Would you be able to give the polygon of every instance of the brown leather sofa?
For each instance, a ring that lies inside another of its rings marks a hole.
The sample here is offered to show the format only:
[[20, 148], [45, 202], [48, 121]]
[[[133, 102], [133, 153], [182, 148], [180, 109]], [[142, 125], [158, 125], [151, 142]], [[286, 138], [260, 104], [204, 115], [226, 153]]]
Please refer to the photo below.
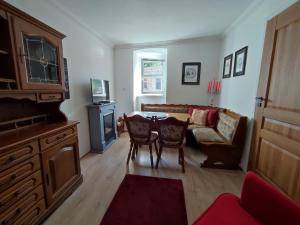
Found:
[[226, 109], [216, 107], [195, 105], [173, 104], [142, 104], [141, 107], [142, 111], [178, 113], [191, 114], [193, 109], [197, 109], [218, 110], [218, 117], [215, 126], [211, 127], [204, 127], [191, 123], [186, 134], [186, 144], [200, 149], [207, 157], [205, 161], [201, 165], [201, 167], [219, 168], [228, 169], [238, 169], [244, 146], [247, 123], [247, 117], [241, 115]]

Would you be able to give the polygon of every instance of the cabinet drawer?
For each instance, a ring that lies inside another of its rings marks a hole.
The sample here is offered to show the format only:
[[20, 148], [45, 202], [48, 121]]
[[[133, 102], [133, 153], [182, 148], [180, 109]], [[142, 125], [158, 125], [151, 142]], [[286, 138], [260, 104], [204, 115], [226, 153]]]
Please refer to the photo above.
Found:
[[63, 100], [63, 96], [62, 93], [40, 93], [39, 96], [39, 101], [44, 102], [60, 101]]
[[15, 203], [25, 196], [25, 195], [29, 193], [38, 186], [42, 182], [41, 173], [40, 171], [36, 171], [35, 173], [28, 177], [24, 179], [18, 183], [0, 194], [0, 213], [1, 213]]
[[7, 149], [0, 152], [0, 171], [2, 171], [27, 159], [31, 157], [39, 152], [39, 148], [38, 143], [37, 141], [29, 143], [23, 145], [20, 147]]
[[43, 150], [49, 147], [61, 142], [66, 139], [72, 136], [76, 135], [76, 127], [71, 127], [71, 128], [64, 130], [48, 137], [41, 139], [40, 142], [41, 146], [41, 150]]
[[36, 224], [36, 223], [43, 213], [44, 213], [45, 209], [45, 201], [46, 200], [42, 199], [33, 207], [27, 212], [18, 219], [15, 223], [15, 225], [31, 225]]
[[36, 224], [36, 223], [41, 216], [44, 212], [46, 208], [45, 204], [45, 200], [43, 199], [42, 199], [33, 207], [26, 213], [19, 218], [15, 223], [15, 225], [31, 225]]
[[16, 204], [11, 207], [6, 211], [0, 214], [0, 224], [3, 224], [8, 225], [13, 224], [23, 215], [27, 212], [39, 202], [39, 200], [43, 199], [44, 195], [43, 193], [43, 189], [42, 185], [40, 185], [30, 193], [27, 195]]
[[33, 157], [15, 166], [0, 173], [0, 192], [1, 192], [5, 190], [30, 175], [34, 172], [40, 169], [40, 163], [39, 156], [37, 155]]

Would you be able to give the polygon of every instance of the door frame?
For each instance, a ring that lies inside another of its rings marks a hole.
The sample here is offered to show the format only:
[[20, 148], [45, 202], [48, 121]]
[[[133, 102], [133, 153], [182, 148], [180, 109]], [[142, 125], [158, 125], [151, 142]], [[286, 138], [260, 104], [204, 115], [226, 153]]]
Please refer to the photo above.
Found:
[[276, 36], [276, 31], [277, 15], [267, 22], [267, 25], [265, 37], [263, 49], [263, 54], [261, 64], [260, 74], [258, 87], [257, 92], [257, 98], [262, 97], [261, 106], [256, 105], [255, 110], [253, 126], [249, 160], [248, 165], [248, 170], [252, 170], [255, 171], [257, 164], [258, 151], [259, 141], [259, 129], [263, 128], [263, 123], [262, 119], [263, 115], [263, 110], [267, 103], [265, 100], [269, 97], [267, 96], [270, 80], [269, 76], [271, 69], [274, 53], [273, 48], [274, 50], [274, 44]]

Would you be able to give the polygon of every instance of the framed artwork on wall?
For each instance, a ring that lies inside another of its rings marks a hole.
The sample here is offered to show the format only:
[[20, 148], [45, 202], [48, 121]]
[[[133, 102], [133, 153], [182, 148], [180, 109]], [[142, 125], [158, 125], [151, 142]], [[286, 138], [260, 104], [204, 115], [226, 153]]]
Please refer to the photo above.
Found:
[[233, 76], [238, 76], [245, 75], [245, 73], [247, 57], [248, 46], [245, 47], [235, 52], [234, 69]]
[[233, 54], [231, 54], [229, 55], [224, 58], [223, 71], [223, 78], [229, 78], [231, 77], [232, 63], [233, 58]]
[[201, 64], [200, 62], [192, 62], [188, 63], [183, 63], [182, 70], [182, 84], [185, 85], [198, 85], [200, 84], [200, 80]]

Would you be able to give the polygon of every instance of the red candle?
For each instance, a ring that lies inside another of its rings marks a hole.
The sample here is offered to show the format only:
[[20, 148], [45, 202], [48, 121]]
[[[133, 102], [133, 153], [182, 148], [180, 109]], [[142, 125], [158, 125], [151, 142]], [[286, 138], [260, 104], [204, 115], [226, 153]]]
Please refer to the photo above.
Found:
[[213, 80], [213, 90], [214, 94], [216, 91], [216, 87], [217, 83], [216, 80]]
[[208, 91], [210, 94], [211, 90], [211, 81], [209, 81], [208, 86]]

